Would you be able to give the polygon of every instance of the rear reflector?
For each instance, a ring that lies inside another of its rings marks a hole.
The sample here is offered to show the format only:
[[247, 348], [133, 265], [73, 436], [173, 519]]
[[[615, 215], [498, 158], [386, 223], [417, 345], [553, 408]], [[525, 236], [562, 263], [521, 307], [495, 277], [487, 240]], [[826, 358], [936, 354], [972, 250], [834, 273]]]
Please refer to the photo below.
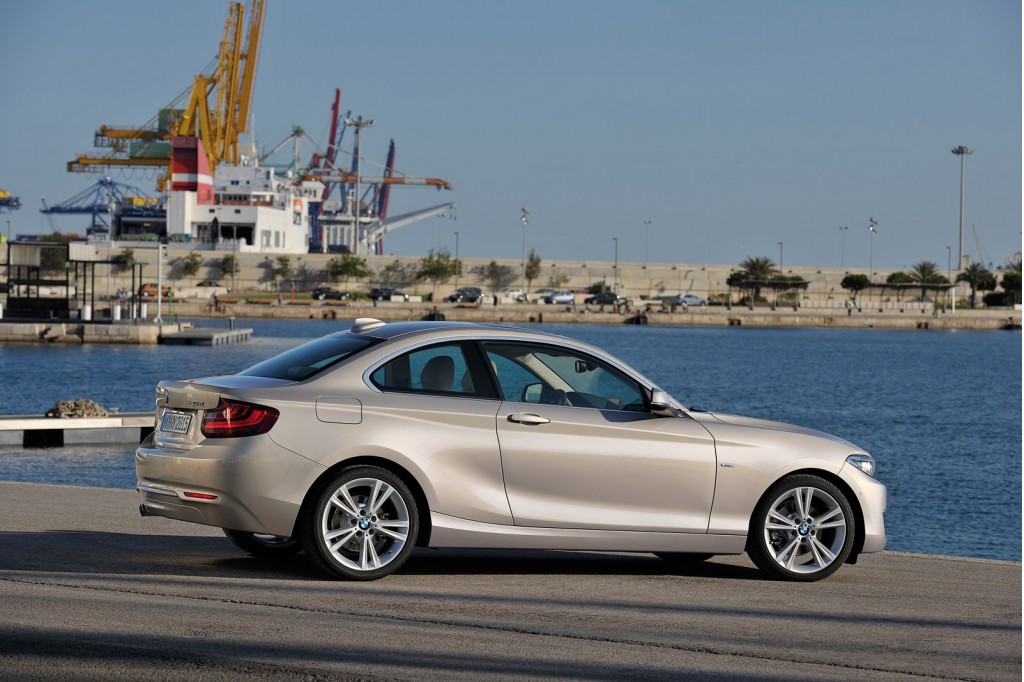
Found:
[[189, 491], [184, 491], [183, 494], [185, 497], [190, 498], [206, 500], [214, 500], [218, 498], [218, 496], [209, 494]]
[[274, 408], [222, 398], [216, 408], [205, 411], [201, 428], [203, 435], [208, 438], [220, 438], [250, 436], [267, 433], [275, 424], [279, 416], [279, 411]]

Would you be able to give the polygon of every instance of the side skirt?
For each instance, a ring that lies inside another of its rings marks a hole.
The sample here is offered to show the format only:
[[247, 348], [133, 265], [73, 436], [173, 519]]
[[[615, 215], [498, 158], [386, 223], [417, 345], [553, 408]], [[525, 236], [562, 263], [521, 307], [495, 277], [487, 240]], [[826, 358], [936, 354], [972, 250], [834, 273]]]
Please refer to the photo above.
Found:
[[643, 552], [687, 552], [719, 554], [740, 554], [744, 552], [746, 535], [722, 535], [628, 531], [610, 531], [510, 526], [477, 522], [431, 512], [432, 530], [429, 546], [439, 548], [535, 549]]

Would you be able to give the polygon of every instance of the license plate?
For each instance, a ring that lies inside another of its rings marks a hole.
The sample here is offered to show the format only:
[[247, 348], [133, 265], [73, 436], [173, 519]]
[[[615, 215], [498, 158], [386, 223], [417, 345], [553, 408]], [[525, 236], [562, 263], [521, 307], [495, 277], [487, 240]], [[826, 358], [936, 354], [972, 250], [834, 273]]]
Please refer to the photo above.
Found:
[[160, 431], [183, 434], [188, 433], [191, 425], [192, 415], [188, 414], [173, 412], [165, 412], [161, 424]]

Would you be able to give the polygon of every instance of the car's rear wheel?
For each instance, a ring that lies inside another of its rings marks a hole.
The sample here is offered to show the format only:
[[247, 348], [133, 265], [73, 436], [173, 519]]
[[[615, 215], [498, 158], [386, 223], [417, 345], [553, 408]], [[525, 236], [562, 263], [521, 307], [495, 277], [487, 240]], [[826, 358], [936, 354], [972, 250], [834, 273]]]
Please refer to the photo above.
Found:
[[314, 565], [338, 577], [357, 580], [371, 580], [383, 577], [397, 571], [412, 554], [418, 531], [418, 511], [414, 497], [404, 482], [390, 471], [375, 466], [357, 466], [346, 469], [321, 488], [302, 523], [302, 544]]
[[748, 537], [748, 555], [761, 570], [776, 579], [808, 582], [823, 579], [838, 570], [849, 556], [855, 536], [855, 518], [850, 504], [843, 492], [830, 482], [820, 477], [811, 475], [795, 475], [783, 479], [769, 490], [755, 512]]
[[693, 564], [706, 561], [714, 557], [715, 555], [707, 553], [662, 552], [654, 552], [655, 556], [667, 561], [675, 563], [686, 563]]
[[293, 538], [287, 537], [224, 529], [224, 533], [233, 544], [240, 549], [254, 556], [268, 558], [274, 558], [294, 555], [302, 549], [299, 541]]

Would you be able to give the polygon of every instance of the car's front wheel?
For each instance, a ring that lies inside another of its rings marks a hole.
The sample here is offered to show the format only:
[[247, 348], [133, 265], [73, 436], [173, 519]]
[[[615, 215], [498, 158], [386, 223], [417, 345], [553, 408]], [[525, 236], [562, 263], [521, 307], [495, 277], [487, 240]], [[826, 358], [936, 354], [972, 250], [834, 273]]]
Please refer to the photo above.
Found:
[[290, 537], [278, 536], [224, 529], [225, 536], [238, 548], [254, 556], [265, 558], [276, 558], [294, 555], [302, 549], [298, 540]]
[[314, 565], [338, 577], [357, 580], [371, 580], [383, 577], [397, 571], [412, 554], [418, 531], [418, 509], [412, 493], [401, 479], [389, 471], [375, 466], [356, 466], [344, 470], [320, 489], [302, 524], [302, 544]]
[[777, 579], [808, 582], [823, 579], [838, 570], [849, 556], [855, 537], [855, 518], [850, 504], [843, 492], [829, 481], [817, 476], [804, 474], [785, 477], [769, 490], [754, 513], [748, 537], [748, 555], [761, 570]]

